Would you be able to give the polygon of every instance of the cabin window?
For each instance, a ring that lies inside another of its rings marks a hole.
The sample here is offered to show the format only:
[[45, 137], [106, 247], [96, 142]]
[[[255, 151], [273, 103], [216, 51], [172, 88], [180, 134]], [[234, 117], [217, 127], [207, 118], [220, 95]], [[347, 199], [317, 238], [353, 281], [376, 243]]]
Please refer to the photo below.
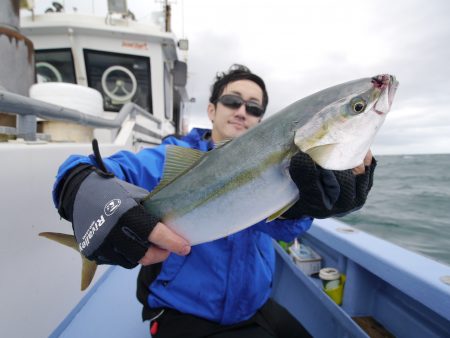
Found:
[[57, 82], [76, 83], [74, 66], [72, 53], [70, 49], [50, 49], [48, 50], [36, 50], [35, 55], [36, 79], [38, 83], [47, 82]]
[[103, 95], [104, 110], [109, 111], [118, 112], [126, 102], [132, 102], [137, 104], [152, 114], [152, 103], [150, 77], [150, 58], [141, 56], [122, 54], [91, 50], [84, 49], [84, 55], [88, 82], [88, 86], [97, 90]]
[[168, 66], [167, 62], [164, 67], [164, 87], [165, 109], [165, 115], [166, 119], [171, 120], [172, 120], [173, 116], [173, 103], [172, 96], [173, 98], [172, 87], [172, 83]]

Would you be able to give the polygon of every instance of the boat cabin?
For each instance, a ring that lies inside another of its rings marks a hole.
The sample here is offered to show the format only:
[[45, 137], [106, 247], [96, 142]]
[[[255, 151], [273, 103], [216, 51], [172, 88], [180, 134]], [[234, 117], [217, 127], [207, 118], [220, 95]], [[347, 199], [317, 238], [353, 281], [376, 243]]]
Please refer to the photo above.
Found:
[[[55, 104], [65, 105], [68, 101], [79, 101], [74, 108], [84, 112], [89, 112], [89, 101], [96, 105], [94, 96], [78, 91], [75, 86], [65, 86], [60, 84], [79, 85], [93, 89], [101, 94], [101, 106], [96, 106], [97, 116], [113, 118], [128, 101], [134, 103], [150, 113], [155, 118], [153, 122], [141, 118], [141, 124], [146, 125], [155, 133], [150, 136], [144, 132], [139, 134], [138, 138], [145, 143], [157, 144], [163, 136], [175, 133], [181, 133], [183, 128], [183, 116], [188, 99], [186, 90], [187, 70], [186, 62], [180, 61], [178, 43], [173, 33], [163, 31], [160, 26], [138, 23], [129, 16], [109, 14], [106, 18], [76, 14], [56, 13], [23, 17], [21, 23], [21, 32], [33, 42], [35, 51], [36, 87], [30, 90], [31, 98], [43, 99]], [[117, 134], [111, 134], [98, 132], [94, 134], [100, 141], [111, 142]], [[161, 121], [159, 126], [155, 125], [155, 121]], [[186, 45], [184, 39], [179, 46]]]

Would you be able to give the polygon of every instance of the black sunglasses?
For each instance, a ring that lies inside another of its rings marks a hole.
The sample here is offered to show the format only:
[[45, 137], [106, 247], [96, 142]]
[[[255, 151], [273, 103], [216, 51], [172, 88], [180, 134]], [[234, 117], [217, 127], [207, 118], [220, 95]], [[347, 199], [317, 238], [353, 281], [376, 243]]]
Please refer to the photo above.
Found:
[[216, 103], [219, 102], [223, 104], [225, 106], [229, 108], [236, 109], [240, 108], [243, 104], [245, 104], [246, 110], [247, 113], [255, 117], [261, 117], [264, 113], [264, 109], [262, 106], [255, 102], [251, 101], [247, 101], [236, 95], [223, 95], [217, 99]]

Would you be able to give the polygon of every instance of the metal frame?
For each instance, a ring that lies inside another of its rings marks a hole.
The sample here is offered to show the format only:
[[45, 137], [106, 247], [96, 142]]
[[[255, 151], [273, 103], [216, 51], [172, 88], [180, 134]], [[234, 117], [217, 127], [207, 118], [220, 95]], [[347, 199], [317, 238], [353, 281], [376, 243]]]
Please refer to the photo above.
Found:
[[[159, 129], [162, 130], [162, 122], [147, 111], [135, 104], [130, 102], [125, 104], [121, 109], [115, 119], [108, 119], [86, 114], [74, 109], [64, 107], [9, 92], [4, 90], [0, 90], [0, 111], [17, 114], [17, 122], [16, 135], [28, 141], [32, 141], [36, 140], [37, 117], [45, 119], [66, 121], [97, 128], [115, 129], [120, 128], [125, 120], [129, 115], [132, 118], [139, 114], [156, 123]], [[153, 137], [162, 138], [162, 134], [157, 135], [155, 132], [148, 130], [148, 135]]]

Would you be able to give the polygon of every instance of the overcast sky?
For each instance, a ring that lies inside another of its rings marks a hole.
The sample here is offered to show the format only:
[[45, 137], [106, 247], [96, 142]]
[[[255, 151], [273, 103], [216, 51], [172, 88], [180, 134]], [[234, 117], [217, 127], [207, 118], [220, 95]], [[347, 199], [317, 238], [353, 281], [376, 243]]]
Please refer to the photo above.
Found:
[[[189, 68], [188, 93], [197, 100], [190, 105], [188, 113], [190, 126], [210, 126], [206, 116], [206, 109], [210, 86], [217, 71], [226, 70], [233, 63], [243, 63], [264, 79], [268, 88], [270, 101], [267, 114], [274, 113], [298, 99], [330, 86], [363, 77], [367, 77], [382, 73], [391, 73], [401, 82], [392, 108], [372, 147], [377, 154], [436, 153], [450, 153], [450, 1], [442, 0], [342, 0], [338, 1], [328, 0], [302, 1], [298, 0], [177, 0], [173, 5], [173, 28], [178, 37], [189, 38], [190, 48], [186, 56]], [[150, 11], [162, 7], [156, 1], [128, 0], [129, 7], [140, 21], [151, 21]], [[68, 11], [76, 5], [80, 11], [93, 11], [99, 15], [104, 13], [107, 1], [65, 0]], [[37, 0], [41, 5], [52, 1]]]

